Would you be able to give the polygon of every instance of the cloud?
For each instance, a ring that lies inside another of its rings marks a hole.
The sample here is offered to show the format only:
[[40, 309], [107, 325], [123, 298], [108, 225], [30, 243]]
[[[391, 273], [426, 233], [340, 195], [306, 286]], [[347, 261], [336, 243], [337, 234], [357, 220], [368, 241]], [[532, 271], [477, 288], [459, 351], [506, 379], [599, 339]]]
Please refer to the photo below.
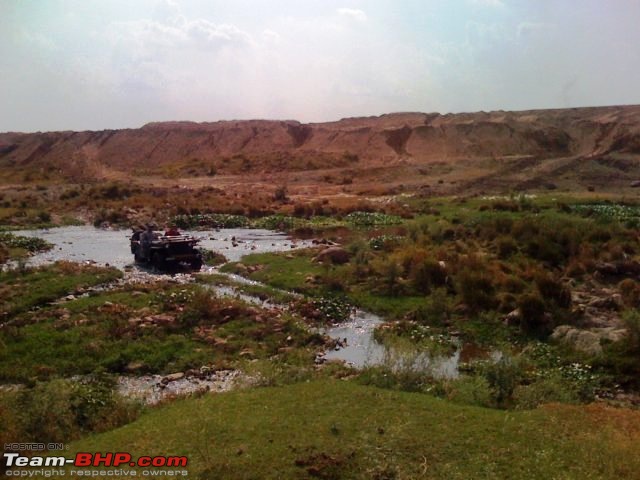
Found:
[[264, 31], [263, 29], [262, 35], [265, 40], [269, 42], [278, 43], [282, 40], [280, 34], [274, 31], [269, 29], [265, 29]]
[[505, 5], [504, 4], [503, 0], [470, 0], [472, 4], [484, 6], [489, 7], [502, 7]]
[[367, 21], [367, 16], [365, 12], [361, 10], [357, 9], [345, 8], [339, 8], [337, 11], [339, 15], [349, 18], [358, 22], [363, 22]]
[[536, 22], [521, 22], [517, 27], [517, 36], [521, 37], [529, 35], [539, 31], [547, 31], [552, 29], [556, 26], [550, 23]]
[[205, 19], [187, 20], [184, 16], [179, 16], [170, 21], [160, 22], [148, 19], [124, 22], [119, 22], [112, 24], [110, 36], [114, 43], [130, 43], [141, 49], [146, 49], [154, 47], [169, 48], [197, 48], [205, 50], [213, 50], [225, 47], [240, 47], [252, 45], [253, 41], [251, 35], [235, 26], [227, 24], [215, 24]]

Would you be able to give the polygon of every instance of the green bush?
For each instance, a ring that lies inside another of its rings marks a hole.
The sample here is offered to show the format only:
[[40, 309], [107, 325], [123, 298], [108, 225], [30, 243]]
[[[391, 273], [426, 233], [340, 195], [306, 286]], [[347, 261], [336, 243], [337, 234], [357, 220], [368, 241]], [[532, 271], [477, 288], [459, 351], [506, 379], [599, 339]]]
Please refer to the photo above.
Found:
[[410, 313], [410, 318], [422, 324], [435, 325], [445, 325], [449, 323], [453, 312], [453, 307], [451, 299], [448, 295], [445, 288], [437, 288], [432, 291], [430, 295], [426, 298], [425, 303]]
[[374, 288], [378, 294], [392, 296], [398, 296], [404, 293], [404, 289], [405, 283], [402, 278], [402, 266], [393, 258], [383, 258], [376, 261], [374, 265], [374, 268], [378, 277]]
[[521, 385], [516, 387], [513, 392], [513, 397], [516, 409], [533, 409], [542, 404], [555, 402], [566, 403], [577, 403], [579, 400], [579, 396], [573, 384], [557, 376], [550, 376], [552, 377], [542, 378], [529, 385]]
[[455, 276], [455, 284], [463, 302], [474, 312], [491, 309], [496, 305], [495, 289], [490, 274], [485, 270], [480, 270], [465, 268]]
[[640, 354], [640, 312], [637, 310], [633, 310], [626, 312], [623, 318], [624, 325], [627, 330], [627, 336], [624, 343], [626, 348], [629, 353]]
[[501, 259], [506, 259], [518, 251], [518, 246], [516, 242], [512, 237], [505, 236], [499, 238], [496, 243], [498, 255]]
[[424, 294], [430, 293], [433, 289], [444, 285], [447, 277], [445, 269], [435, 259], [426, 259], [424, 260], [413, 264], [410, 273], [410, 281], [413, 288], [418, 292]]
[[496, 405], [500, 407], [508, 406], [511, 402], [513, 393], [515, 389], [519, 384], [523, 376], [522, 368], [519, 362], [514, 358], [503, 356], [500, 360], [484, 365], [481, 371], [488, 383], [492, 393], [492, 397]]
[[20, 236], [9, 233], [0, 233], [0, 245], [2, 245], [11, 248], [20, 248], [32, 253], [49, 250], [54, 246], [41, 238]]
[[206, 265], [215, 266], [227, 263], [228, 259], [221, 253], [208, 249], [201, 247], [198, 250], [200, 251], [203, 260]]
[[551, 326], [548, 321], [545, 315], [545, 303], [538, 293], [529, 293], [520, 296], [517, 303], [518, 308], [520, 312], [520, 326], [523, 332], [527, 334], [544, 336], [550, 333]]
[[33, 388], [25, 389], [16, 394], [9, 408], [18, 419], [19, 437], [12, 440], [46, 442], [67, 442], [89, 432], [104, 431], [135, 420], [140, 411], [139, 406], [126, 401], [112, 392], [113, 385], [109, 379], [95, 377], [79, 381], [55, 380], [44, 383], [37, 383]]
[[345, 220], [355, 226], [380, 226], [397, 224], [402, 222], [401, 218], [397, 216], [378, 212], [371, 212], [355, 211], [346, 215]]
[[564, 308], [570, 308], [572, 300], [571, 297], [571, 292], [568, 286], [555, 278], [551, 274], [545, 273], [535, 276], [535, 284], [543, 299], [545, 299], [554, 303], [559, 307]]
[[491, 388], [487, 379], [481, 376], [464, 376], [449, 382], [445, 386], [446, 397], [450, 400], [457, 403], [486, 407], [491, 406], [493, 397]]
[[187, 214], [177, 215], [171, 218], [169, 223], [176, 225], [179, 229], [208, 228], [243, 228], [248, 226], [249, 222], [248, 218], [243, 215], [223, 214], [201, 214], [197, 213], [188, 215]]

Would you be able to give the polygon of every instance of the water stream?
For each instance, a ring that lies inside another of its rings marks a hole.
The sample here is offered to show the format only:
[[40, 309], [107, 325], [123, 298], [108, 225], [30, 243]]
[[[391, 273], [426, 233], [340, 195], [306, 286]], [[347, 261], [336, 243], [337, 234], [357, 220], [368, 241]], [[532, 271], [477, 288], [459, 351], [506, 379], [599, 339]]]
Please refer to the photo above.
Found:
[[[105, 230], [84, 226], [40, 230], [30, 230], [15, 232], [20, 235], [42, 238], [55, 245], [52, 250], [35, 255], [28, 260], [28, 264], [40, 265], [61, 260], [96, 263], [131, 270], [133, 258], [129, 248], [130, 232], [125, 230]], [[382, 323], [383, 319], [372, 313], [358, 309], [347, 322], [324, 328], [321, 332], [341, 342], [343, 346], [324, 353], [325, 360], [341, 360], [359, 368], [388, 361], [390, 352], [383, 346], [375, 341], [373, 335], [375, 328]], [[229, 261], [238, 261], [245, 255], [252, 253], [278, 252], [310, 246], [310, 241], [294, 241], [285, 234], [262, 229], [222, 229], [216, 230], [187, 232], [201, 239], [200, 246], [223, 253]], [[453, 378], [458, 375], [458, 367], [461, 361], [467, 361], [471, 347], [467, 345], [461, 345], [450, 355], [433, 356], [425, 352], [412, 360], [435, 376]], [[245, 301], [267, 307], [279, 306], [269, 301], [241, 292], [231, 286], [216, 286], [212, 287], [218, 294], [238, 297]], [[258, 285], [259, 283], [237, 275], [227, 274], [235, 282]], [[217, 269], [208, 268], [208, 271], [219, 273]]]

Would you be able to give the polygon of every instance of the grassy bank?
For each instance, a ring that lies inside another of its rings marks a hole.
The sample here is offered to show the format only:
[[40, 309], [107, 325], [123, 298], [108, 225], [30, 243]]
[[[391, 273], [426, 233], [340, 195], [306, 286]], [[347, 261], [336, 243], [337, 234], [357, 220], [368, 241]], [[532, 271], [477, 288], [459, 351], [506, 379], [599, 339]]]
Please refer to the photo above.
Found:
[[74, 443], [71, 451], [130, 451], [135, 455], [189, 455], [190, 477], [206, 479], [247, 478], [406, 479], [410, 478], [455, 479], [537, 478], [596, 479], [636, 478], [640, 473], [640, 413], [595, 406], [580, 408], [556, 405], [525, 412], [508, 412], [460, 406], [424, 395], [389, 391], [336, 380], [314, 382], [275, 388], [263, 388], [182, 401], [149, 413], [130, 425]]
[[106, 268], [60, 261], [48, 266], [5, 271], [0, 273], [0, 320], [9, 319], [32, 308], [40, 306], [81, 289], [112, 281], [121, 277], [123, 273], [114, 268]]

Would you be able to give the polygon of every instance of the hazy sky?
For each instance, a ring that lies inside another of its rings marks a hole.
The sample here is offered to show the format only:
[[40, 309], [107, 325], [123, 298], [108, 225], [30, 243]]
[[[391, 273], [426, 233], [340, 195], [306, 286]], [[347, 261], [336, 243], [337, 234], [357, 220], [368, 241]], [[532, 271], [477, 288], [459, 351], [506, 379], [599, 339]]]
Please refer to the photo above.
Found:
[[0, 0], [0, 131], [74, 130], [137, 127], [149, 121], [176, 120], [213, 121], [221, 119], [269, 118], [320, 121], [398, 111], [449, 112], [503, 110], [640, 103], [640, 0], [134, 0]]

